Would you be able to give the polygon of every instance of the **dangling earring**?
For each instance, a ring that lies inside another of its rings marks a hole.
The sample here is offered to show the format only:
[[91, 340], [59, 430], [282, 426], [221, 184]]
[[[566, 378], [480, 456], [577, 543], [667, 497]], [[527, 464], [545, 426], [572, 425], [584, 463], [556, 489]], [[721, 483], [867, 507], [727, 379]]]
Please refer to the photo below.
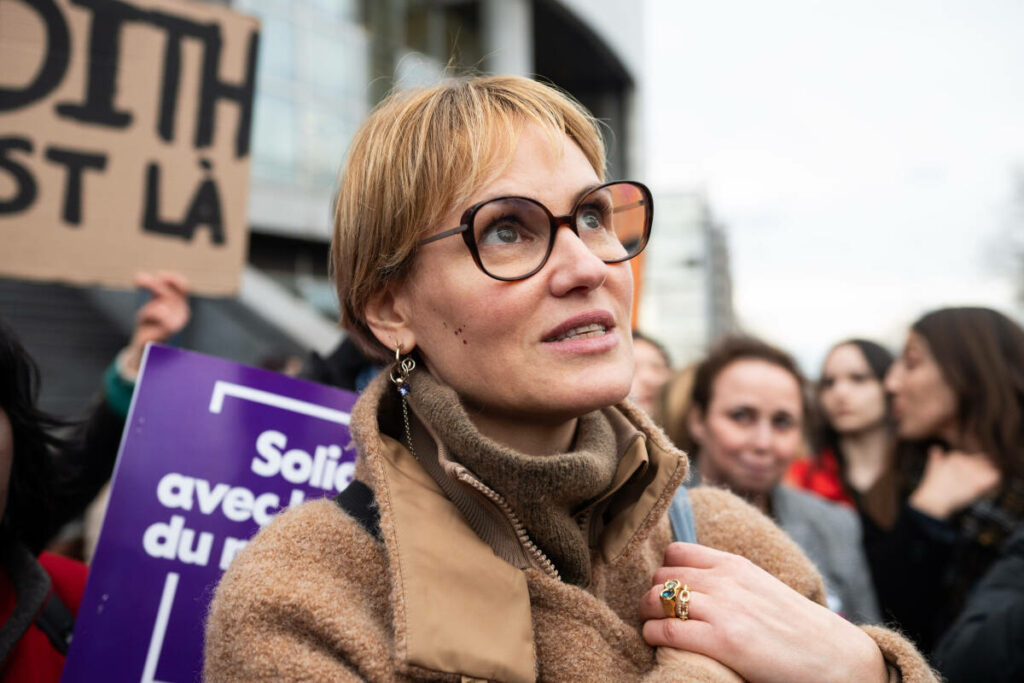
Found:
[[395, 351], [395, 363], [390, 373], [390, 379], [396, 387], [403, 398], [409, 394], [410, 388], [408, 381], [409, 374], [415, 369], [416, 365], [415, 360], [408, 356], [401, 358], [401, 344], [397, 344]]
[[404, 432], [405, 439], [411, 455], [418, 460], [418, 455], [416, 454], [411, 434], [408, 405], [405, 397], [410, 393], [410, 386], [408, 382], [409, 375], [416, 366], [415, 360], [408, 356], [401, 358], [401, 344], [396, 344], [395, 355], [395, 363], [390, 373], [390, 379], [397, 389], [401, 397]]

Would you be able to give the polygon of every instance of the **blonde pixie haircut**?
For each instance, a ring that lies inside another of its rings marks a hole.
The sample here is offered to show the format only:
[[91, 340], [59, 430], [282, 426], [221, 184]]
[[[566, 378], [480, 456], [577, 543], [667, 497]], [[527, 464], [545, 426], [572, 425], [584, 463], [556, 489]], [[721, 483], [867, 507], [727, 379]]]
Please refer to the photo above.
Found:
[[510, 161], [520, 132], [526, 123], [541, 126], [555, 146], [564, 133], [577, 144], [601, 180], [604, 176], [605, 148], [596, 120], [576, 101], [557, 89], [521, 76], [455, 78], [433, 87], [394, 92], [377, 106], [353, 137], [337, 200], [331, 258], [341, 312], [341, 323], [366, 354], [381, 359], [393, 358], [394, 351], [379, 343], [365, 323], [364, 312], [370, 298], [407, 275], [419, 241], [431, 230], [455, 227], [438, 223], [455, 209], [468, 209], [470, 196], [501, 173]]

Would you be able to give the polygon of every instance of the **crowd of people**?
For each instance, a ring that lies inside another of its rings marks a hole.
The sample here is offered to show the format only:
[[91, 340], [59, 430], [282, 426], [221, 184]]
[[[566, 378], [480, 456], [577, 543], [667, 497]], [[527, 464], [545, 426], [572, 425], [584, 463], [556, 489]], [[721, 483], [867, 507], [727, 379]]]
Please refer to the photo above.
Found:
[[[606, 180], [603, 142], [596, 121], [576, 102], [549, 86], [515, 76], [459, 79], [390, 96], [370, 115], [353, 141], [337, 199], [332, 260], [347, 338], [333, 356], [311, 356], [299, 375], [361, 393], [349, 425], [359, 455], [354, 482], [335, 500], [310, 501], [280, 514], [236, 557], [216, 591], [206, 626], [205, 678], [213, 681], [266, 679], [367, 680], [509, 680], [896, 681], [1024, 679], [1024, 330], [1007, 316], [986, 308], [945, 308], [914, 322], [899, 356], [864, 338], [842, 341], [829, 351], [813, 387], [787, 352], [750, 335], [720, 338], [698, 362], [676, 371], [663, 346], [632, 329], [632, 259], [646, 247], [654, 222], [651, 192], [639, 182]], [[12, 332], [0, 324], [0, 610], [0, 680], [57, 680], [84, 585], [86, 565], [44, 551], [62, 523], [82, 513], [110, 476], [143, 349], [180, 331], [188, 322], [187, 284], [171, 273], [139, 276], [152, 297], [140, 310], [132, 337], [100, 382], [99, 399], [84, 424], [73, 430], [37, 409], [38, 372]]]
[[844, 340], [828, 351], [816, 385], [807, 384], [793, 359], [782, 350], [747, 335], [720, 339], [701, 362], [673, 374], [661, 388], [655, 415], [666, 431], [689, 449], [694, 473], [687, 485], [710, 484], [731, 489], [773, 518], [816, 564], [824, 578], [831, 608], [856, 621], [892, 625], [911, 638], [948, 680], [1019, 680], [1024, 674], [1024, 574], [1019, 573], [1024, 519], [1024, 330], [1005, 315], [987, 308], [949, 308], [932, 311], [913, 324], [898, 358], [877, 342], [861, 339]]

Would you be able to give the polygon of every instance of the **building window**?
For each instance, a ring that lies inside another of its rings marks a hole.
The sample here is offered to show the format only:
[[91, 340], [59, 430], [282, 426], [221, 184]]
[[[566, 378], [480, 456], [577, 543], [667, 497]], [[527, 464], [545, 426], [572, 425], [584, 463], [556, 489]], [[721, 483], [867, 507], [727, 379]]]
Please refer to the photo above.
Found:
[[333, 192], [339, 166], [352, 135], [368, 113], [371, 104], [368, 93], [370, 40], [357, 0], [237, 0], [236, 9], [261, 18], [262, 28], [254, 122], [252, 172], [254, 184], [266, 183], [307, 196], [309, 202], [325, 202]]

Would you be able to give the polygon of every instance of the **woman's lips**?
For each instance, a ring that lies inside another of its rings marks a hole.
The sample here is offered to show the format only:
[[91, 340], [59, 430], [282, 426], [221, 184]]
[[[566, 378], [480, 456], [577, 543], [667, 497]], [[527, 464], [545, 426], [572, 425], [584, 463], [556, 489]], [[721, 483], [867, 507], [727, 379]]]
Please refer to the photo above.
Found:
[[613, 329], [601, 327], [598, 332], [588, 332], [584, 334], [577, 334], [566, 337], [544, 342], [544, 347], [559, 352], [575, 354], [584, 354], [602, 353], [615, 347], [618, 343], [618, 336]]
[[588, 325], [574, 327], [550, 341], [559, 342], [575, 339], [592, 338], [604, 335], [608, 328], [599, 323], [592, 323]]
[[772, 462], [760, 462], [742, 461], [739, 463], [747, 473], [759, 477], [766, 477], [771, 475], [776, 471], [777, 467]]
[[562, 343], [566, 341], [573, 341], [580, 338], [598, 338], [609, 333], [615, 326], [614, 316], [609, 312], [602, 310], [596, 310], [570, 317], [542, 335], [542, 343]]

